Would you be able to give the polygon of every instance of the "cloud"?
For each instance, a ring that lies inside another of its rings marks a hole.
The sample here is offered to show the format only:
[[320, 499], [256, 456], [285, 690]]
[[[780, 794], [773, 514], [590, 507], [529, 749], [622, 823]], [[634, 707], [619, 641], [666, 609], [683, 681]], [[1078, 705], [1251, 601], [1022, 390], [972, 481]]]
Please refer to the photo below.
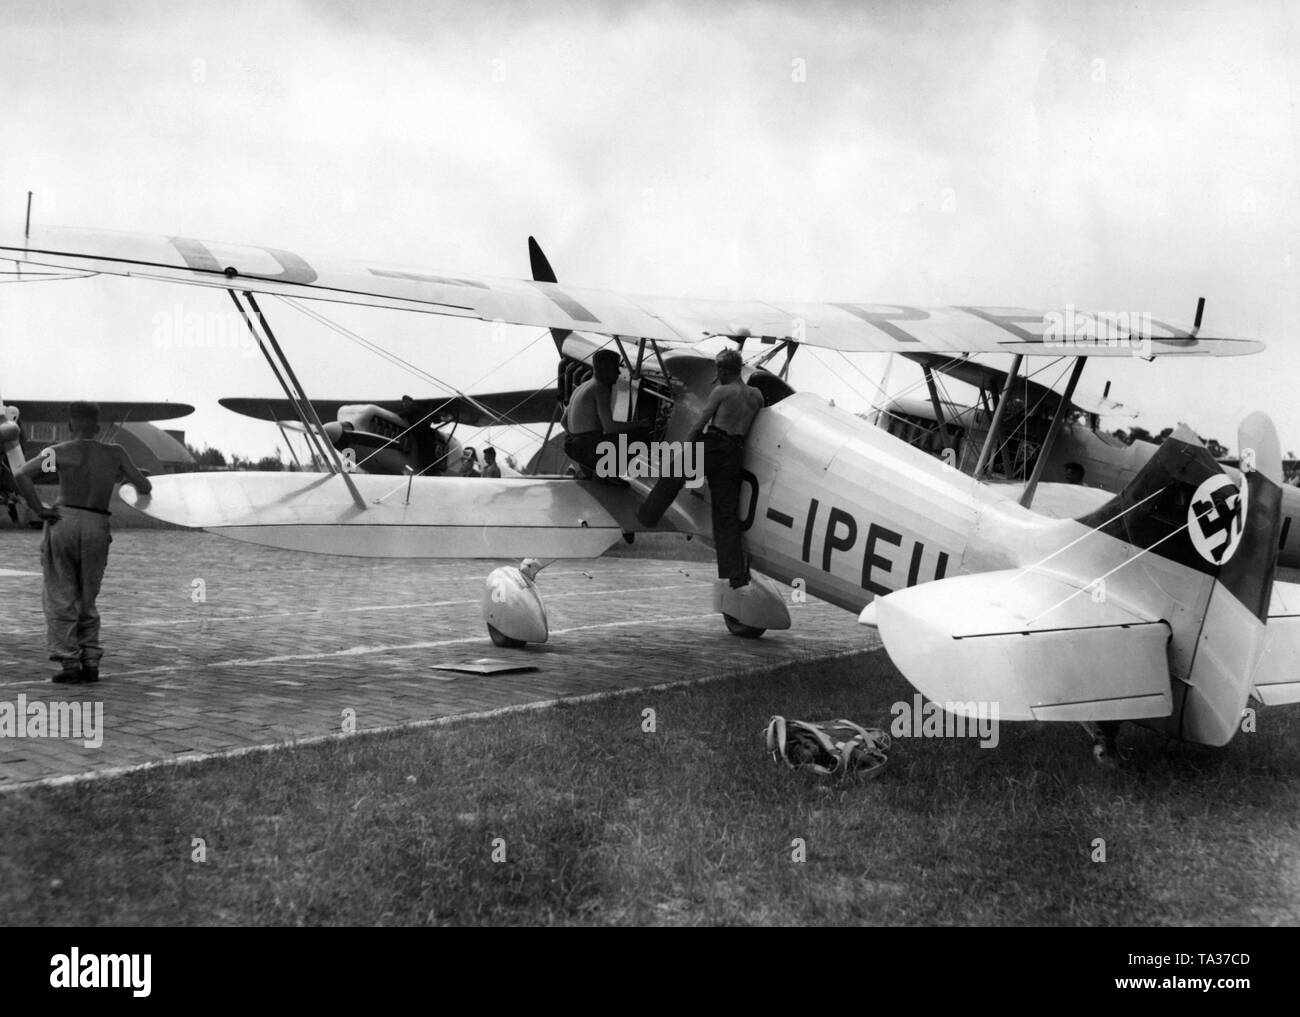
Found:
[[[1085, 388], [1115, 378], [1120, 399], [1143, 406], [1156, 429], [1180, 417], [1221, 438], [1235, 429], [1237, 409], [1264, 408], [1300, 443], [1300, 414], [1290, 393], [1299, 363], [1287, 348], [1300, 318], [1292, 245], [1297, 234], [1294, 13], [1283, 4], [1133, 10], [1129, 5], [859, 4], [273, 4], [234, 3], [177, 12], [171, 5], [83, 4], [16, 8], [0, 43], [0, 84], [6, 96], [6, 141], [0, 153], [0, 225], [19, 223], [27, 188], [33, 188], [38, 221], [193, 235], [492, 275], [526, 274], [525, 237], [538, 235], [563, 279], [582, 284], [673, 295], [1101, 307], [1187, 320], [1199, 295], [1209, 297], [1207, 325], [1273, 342], [1265, 356], [1226, 365], [1103, 365], [1085, 371]], [[213, 355], [162, 358], [147, 347], [152, 316], [175, 305], [224, 312], [225, 296], [112, 280], [5, 291], [6, 366], [0, 394], [187, 399], [203, 407], [186, 426], [202, 441], [262, 454], [277, 436], [215, 407], [218, 396], [275, 391], [259, 361]], [[409, 316], [338, 311], [339, 319], [462, 386], [503, 362], [500, 388], [546, 383], [553, 369], [544, 343], [513, 359], [470, 324]], [[369, 359], [336, 335], [277, 308], [285, 345], [306, 355], [304, 382], [320, 396], [384, 398], [413, 388], [411, 375]], [[793, 380], [850, 404], [874, 391], [853, 370], [820, 370], [808, 355], [796, 359]]]

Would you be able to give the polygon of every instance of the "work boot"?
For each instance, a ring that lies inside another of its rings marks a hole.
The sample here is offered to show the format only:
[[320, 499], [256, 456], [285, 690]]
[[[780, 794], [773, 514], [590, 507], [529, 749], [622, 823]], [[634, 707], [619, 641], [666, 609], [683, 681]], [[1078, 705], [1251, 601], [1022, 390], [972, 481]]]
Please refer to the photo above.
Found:
[[52, 680], [54, 683], [69, 684], [79, 684], [85, 681], [84, 673], [79, 664], [65, 664], [63, 668], [60, 672], [53, 676]]

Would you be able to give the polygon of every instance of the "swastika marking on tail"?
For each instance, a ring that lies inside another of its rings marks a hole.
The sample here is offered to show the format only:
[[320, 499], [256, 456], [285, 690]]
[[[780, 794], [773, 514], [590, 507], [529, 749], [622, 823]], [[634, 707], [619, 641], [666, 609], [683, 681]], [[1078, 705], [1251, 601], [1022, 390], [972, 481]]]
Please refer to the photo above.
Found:
[[1208, 561], [1217, 565], [1225, 564], [1237, 550], [1244, 530], [1247, 500], [1242, 490], [1224, 474], [1203, 481], [1191, 500], [1188, 513], [1188, 531], [1196, 550]]

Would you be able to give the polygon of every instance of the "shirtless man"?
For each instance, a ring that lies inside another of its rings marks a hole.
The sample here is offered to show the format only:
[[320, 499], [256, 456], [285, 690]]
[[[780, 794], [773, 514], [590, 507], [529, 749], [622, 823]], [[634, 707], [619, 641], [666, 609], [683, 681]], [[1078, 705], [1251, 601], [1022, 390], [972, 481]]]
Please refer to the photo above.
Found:
[[[717, 384], [711, 392], [698, 419], [686, 436], [687, 441], [698, 441], [703, 436], [705, 476], [709, 483], [714, 541], [718, 562], [718, 577], [729, 581], [732, 588], [739, 588], [749, 583], [749, 571], [744, 557], [739, 519], [739, 499], [743, 473], [744, 442], [756, 414], [765, 405], [762, 394], [741, 379], [742, 359], [738, 351], [727, 349], [716, 356]], [[668, 476], [660, 479], [637, 513], [639, 521], [648, 526], [655, 525], [684, 485], [685, 476]]]
[[600, 456], [600, 446], [604, 441], [615, 441], [614, 435], [643, 429], [645, 425], [640, 421], [620, 422], [613, 420], [611, 406], [613, 394], [612, 389], [619, 376], [620, 357], [615, 351], [601, 349], [592, 356], [593, 376], [575, 389], [570, 399], [564, 420], [565, 432], [564, 449], [569, 458], [594, 473]]
[[[69, 412], [72, 440], [45, 448], [40, 456], [25, 464], [16, 476], [16, 485], [31, 509], [45, 520], [41, 554], [44, 577], [44, 603], [50, 659], [60, 662], [63, 670], [52, 679], [60, 683], [97, 682], [99, 662], [103, 652], [99, 641], [99, 616], [95, 603], [105, 570], [110, 541], [108, 505], [116, 482], [121, 478], [132, 484], [140, 495], [149, 495], [152, 486], [120, 446], [94, 440], [99, 430], [99, 409], [95, 403], [73, 402]], [[55, 506], [49, 509], [40, 501], [32, 478], [39, 473], [57, 472], [60, 490]]]

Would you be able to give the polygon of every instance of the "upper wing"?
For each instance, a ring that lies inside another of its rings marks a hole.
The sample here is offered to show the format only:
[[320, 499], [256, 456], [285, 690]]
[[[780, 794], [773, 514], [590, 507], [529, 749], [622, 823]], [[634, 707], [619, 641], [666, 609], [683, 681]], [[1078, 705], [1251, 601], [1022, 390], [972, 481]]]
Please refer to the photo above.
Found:
[[[556, 390], [549, 389], [479, 394], [468, 397], [453, 396], [413, 400], [415, 418], [434, 423], [455, 421], [470, 427], [488, 426], [502, 423], [519, 424], [549, 422], [553, 416], [557, 395]], [[275, 421], [297, 419], [297, 413], [292, 403], [285, 398], [227, 397], [219, 400], [222, 406], [235, 412], [256, 419]], [[327, 400], [313, 399], [312, 404], [322, 421], [336, 420], [340, 407], [349, 405], [370, 404], [400, 415], [405, 412], [403, 404], [396, 400]]]
[[[114, 423], [168, 420], [182, 417], [194, 412], [194, 407], [187, 404], [163, 402], [98, 402], [101, 423]], [[13, 400], [10, 404], [18, 408], [20, 422], [44, 421], [67, 422], [70, 403], [66, 401], [26, 400]]]
[[[865, 303], [819, 303], [699, 300], [637, 296], [545, 282], [443, 274], [385, 264], [303, 256], [287, 250], [204, 242], [180, 237], [45, 228], [33, 231], [29, 239], [0, 243], [0, 258], [32, 264], [418, 311], [547, 328], [651, 339], [665, 343], [695, 343], [710, 335], [726, 335], [770, 342], [785, 340], [849, 352], [1010, 353], [1089, 356], [1234, 355], [1258, 352], [1263, 344], [1250, 339], [1198, 336], [1159, 321], [1150, 320], [1151, 334], [1136, 351], [1131, 341], [1080, 343], [1060, 332], [1052, 312], [1000, 307], [915, 307]], [[1071, 324], [1090, 319], [1085, 312], [1072, 312]]]

